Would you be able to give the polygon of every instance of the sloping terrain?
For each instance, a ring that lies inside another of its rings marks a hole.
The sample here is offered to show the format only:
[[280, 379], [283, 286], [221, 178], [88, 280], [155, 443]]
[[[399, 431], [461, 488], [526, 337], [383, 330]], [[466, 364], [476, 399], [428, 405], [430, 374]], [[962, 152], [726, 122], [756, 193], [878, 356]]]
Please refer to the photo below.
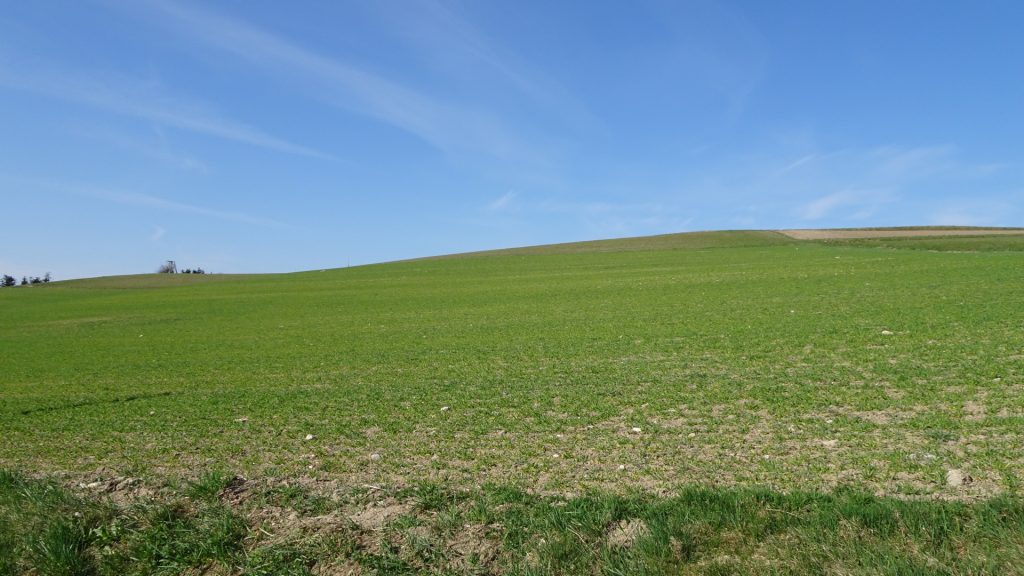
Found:
[[672, 250], [694, 250], [727, 248], [760, 247], [785, 244], [793, 241], [780, 232], [761, 230], [742, 230], [740, 231], [716, 231], [692, 232], [576, 242], [504, 249], [448, 255], [433, 258], [457, 258], [487, 256], [532, 255], [573, 254], [596, 252], [651, 251]]
[[[635, 488], [662, 490], [690, 482], [823, 489], [851, 482], [885, 493], [931, 494], [956, 498], [1001, 492], [1014, 482], [1007, 471], [1021, 467], [1020, 438], [1024, 336], [1018, 331], [1024, 271], [1019, 253], [950, 254], [799, 243], [768, 237], [762, 246], [723, 232], [724, 246], [715, 248], [712, 234], [702, 234], [686, 249], [612, 251], [494, 255], [471, 258], [424, 260], [300, 274], [208, 278], [182, 285], [180, 276], [93, 280], [3, 291], [0, 301], [7, 322], [0, 331], [4, 359], [1, 462], [45, 471], [90, 472], [101, 467], [169, 476], [211, 465], [255, 475], [299, 475], [378, 484], [426, 478], [461, 485], [504, 479], [546, 492]], [[951, 468], [971, 468], [975, 482], [953, 490], [941, 480]]]
[[847, 229], [792, 229], [778, 231], [788, 237], [801, 240], [860, 239], [871, 238], [931, 237], [991, 236], [1002, 235], [1024, 235], [1024, 228], [949, 227], [933, 226], [930, 227], [855, 228]]
[[[365, 518], [355, 505], [386, 509], [360, 567], [381, 561], [379, 543], [394, 521], [404, 530], [440, 520], [433, 513], [480, 498], [504, 507], [512, 493], [540, 498], [521, 510], [531, 518], [561, 501], [588, 508], [615, 501], [616, 511], [574, 537], [569, 517], [560, 516], [566, 537], [585, 544], [576, 552], [604, 567], [614, 541], [644, 540], [647, 552], [713, 571], [708, 557], [683, 554], [686, 543], [651, 509], [616, 499], [639, 493], [654, 500], [694, 487], [750, 500], [751, 513], [816, 517], [825, 500], [768, 501], [744, 491], [756, 488], [771, 494], [875, 494], [861, 503], [893, 512], [901, 499], [968, 502], [1017, 501], [1024, 437], [1024, 251], [946, 252], [794, 240], [773, 232], [721, 232], [571, 244], [294, 274], [191, 277], [150, 275], [77, 281], [0, 291], [0, 370], [0, 467], [57, 477], [67, 485], [109, 487], [112, 494], [193, 483], [215, 472], [213, 494], [230, 501], [235, 473], [264, 498], [288, 486], [333, 503], [312, 516], [334, 510], [347, 523]], [[556, 572], [558, 550], [520, 549], [523, 571]], [[442, 502], [415, 509], [423, 486], [433, 486]], [[258, 526], [263, 500], [248, 500], [245, 525]], [[831, 560], [811, 554], [805, 571], [817, 573]], [[480, 534], [514, 520], [484, 517]], [[642, 509], [653, 541], [627, 511]], [[762, 536], [737, 527], [736, 538], [755, 544]], [[953, 535], [928, 554], [953, 550]], [[505, 564], [496, 551], [488, 571]], [[1024, 547], [1018, 532], [1002, 538]], [[861, 563], [870, 546], [848, 561]], [[871, 523], [863, 538], [878, 538]]]

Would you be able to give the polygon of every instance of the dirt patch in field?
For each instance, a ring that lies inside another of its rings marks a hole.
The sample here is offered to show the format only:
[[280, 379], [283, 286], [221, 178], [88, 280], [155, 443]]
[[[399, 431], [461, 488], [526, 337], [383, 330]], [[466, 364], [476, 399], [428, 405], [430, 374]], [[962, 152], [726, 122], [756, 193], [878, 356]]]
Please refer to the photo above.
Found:
[[96, 495], [104, 495], [114, 502], [123, 505], [129, 504], [137, 501], [154, 497], [158, 492], [151, 487], [146, 485], [141, 478], [114, 475], [111, 470], [106, 468], [101, 468], [95, 472], [91, 473], [76, 481], [68, 481], [64, 484], [71, 489], [81, 489]]
[[273, 545], [283, 544], [299, 538], [309, 538], [316, 536], [349, 532], [350, 520], [336, 511], [328, 514], [317, 516], [304, 516], [293, 510], [271, 506], [264, 506], [251, 513], [251, 518], [265, 528], [263, 533], [267, 535], [267, 543]]
[[986, 408], [984, 404], [978, 401], [968, 400], [963, 405], [964, 419], [971, 422], [979, 422], [985, 420], [986, 416]]
[[315, 576], [360, 576], [365, 573], [362, 567], [353, 560], [339, 560], [339, 563], [325, 564], [318, 564], [311, 570]]
[[795, 239], [804, 240], [850, 239], [906, 237], [950, 236], [1023, 235], [1024, 229], [962, 229], [958, 228], [948, 229], [934, 228], [936, 229], [889, 229], [883, 230], [873, 229], [813, 229], [779, 230], [780, 233]]
[[412, 507], [408, 504], [395, 502], [373, 507], [366, 508], [350, 516], [349, 519], [362, 529], [367, 530], [376, 531], [381, 529], [388, 523], [398, 517], [408, 514], [412, 511]]
[[498, 556], [501, 550], [500, 543], [487, 535], [487, 527], [477, 524], [466, 524], [448, 543], [448, 548], [454, 552], [456, 556], [454, 566], [465, 570], [473, 567], [490, 565]]
[[634, 519], [635, 520], [621, 521], [608, 532], [607, 541], [610, 548], [631, 548], [637, 541], [648, 533], [648, 527], [643, 521]]

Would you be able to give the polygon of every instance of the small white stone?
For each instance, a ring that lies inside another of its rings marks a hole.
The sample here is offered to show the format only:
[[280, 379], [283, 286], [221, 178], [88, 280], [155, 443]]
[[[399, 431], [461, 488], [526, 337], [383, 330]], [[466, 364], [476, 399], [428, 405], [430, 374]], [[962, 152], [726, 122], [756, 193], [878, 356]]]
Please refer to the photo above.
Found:
[[446, 412], [450, 410], [450, 407], [448, 406], [443, 406], [441, 409], [442, 412]]
[[150, 416], [155, 415], [156, 412], [152, 410], [148, 412]]
[[882, 330], [881, 333], [883, 335], [891, 335], [894, 333], [888, 330]]
[[694, 438], [696, 435], [696, 433], [692, 432], [688, 434], [689, 439], [690, 438]]
[[315, 437], [313, 434], [307, 434], [304, 439], [306, 440], [304, 441], [310, 441], [316, 438]]
[[630, 430], [634, 433], [640, 433], [642, 432], [642, 428], [638, 427], [634, 427]]
[[620, 471], [624, 471], [626, 468], [626, 466], [621, 464], [618, 466], [618, 470]]
[[370, 459], [374, 461], [378, 461], [383, 457], [378, 453], [374, 453], [370, 455]]
[[560, 454], [556, 453], [553, 453], [552, 456], [554, 458], [560, 458]]

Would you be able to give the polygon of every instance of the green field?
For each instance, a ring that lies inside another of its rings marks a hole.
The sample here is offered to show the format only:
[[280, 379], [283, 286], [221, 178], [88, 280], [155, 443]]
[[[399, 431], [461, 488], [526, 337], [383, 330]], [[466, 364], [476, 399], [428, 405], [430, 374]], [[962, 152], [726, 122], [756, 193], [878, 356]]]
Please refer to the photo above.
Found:
[[980, 236], [934, 237], [902, 237], [840, 240], [830, 240], [825, 242], [837, 245], [871, 247], [883, 247], [897, 249], [909, 249], [939, 251], [968, 252], [991, 251], [1024, 251], [1024, 234], [1020, 235], [992, 236]]
[[[906, 238], [815, 242], [793, 240], [773, 232], [716, 232], [537, 247], [295, 274], [235, 276], [149, 275], [94, 279], [0, 290], [0, 467], [15, 471], [0, 479], [0, 557], [6, 548], [11, 574], [37, 570], [47, 555], [30, 546], [18, 524], [56, 531], [46, 520], [55, 511], [95, 506], [96, 527], [124, 521], [141, 537], [163, 525], [122, 502], [79, 502], [86, 485], [131, 477], [131, 489], [110, 494], [159, 506], [210, 484], [211, 502], [193, 495], [181, 520], [239, 522], [236, 549], [162, 562], [136, 552], [111, 571], [181, 571], [213, 566], [223, 574], [321, 570], [329, 553], [301, 530], [278, 543], [260, 511], [289, 508], [300, 518], [359, 518], [367, 506], [400, 511], [381, 525], [352, 533], [336, 573], [470, 572], [547, 573], [1012, 573], [1023, 570], [1024, 516], [1019, 498], [1024, 466], [1024, 246], [1019, 237]], [[46, 490], [49, 481], [70, 488], [55, 504], [36, 498], [41, 514], [28, 519], [24, 495]], [[474, 543], [496, 541], [496, 547], [461, 553], [452, 536], [462, 524], [480, 527]], [[252, 497], [235, 509], [223, 501], [234, 474], [244, 476]], [[291, 550], [259, 572], [255, 559], [275, 547]], [[625, 546], [609, 541], [617, 529], [636, 534]], [[971, 479], [951, 486], [946, 474], [956, 468]], [[125, 537], [107, 543], [117, 552], [138, 544]], [[81, 550], [94, 551], [101, 541], [87, 534]], [[514, 540], [509, 526], [538, 537]]]

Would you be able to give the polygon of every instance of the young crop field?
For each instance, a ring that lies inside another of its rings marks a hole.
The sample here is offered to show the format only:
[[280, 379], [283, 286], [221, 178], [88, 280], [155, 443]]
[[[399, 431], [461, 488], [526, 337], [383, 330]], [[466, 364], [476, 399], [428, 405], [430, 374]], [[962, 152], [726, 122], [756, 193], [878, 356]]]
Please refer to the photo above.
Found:
[[[153, 275], [91, 279], [0, 291], [0, 469], [0, 574], [179, 573], [727, 573], [1024, 573], [1024, 504], [1024, 243], [1019, 235], [796, 240], [774, 232], [714, 232], [569, 244], [281, 275]], [[192, 542], [190, 530], [215, 539]]]

